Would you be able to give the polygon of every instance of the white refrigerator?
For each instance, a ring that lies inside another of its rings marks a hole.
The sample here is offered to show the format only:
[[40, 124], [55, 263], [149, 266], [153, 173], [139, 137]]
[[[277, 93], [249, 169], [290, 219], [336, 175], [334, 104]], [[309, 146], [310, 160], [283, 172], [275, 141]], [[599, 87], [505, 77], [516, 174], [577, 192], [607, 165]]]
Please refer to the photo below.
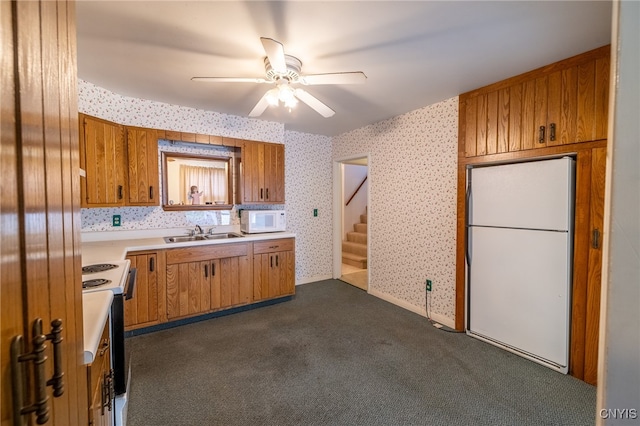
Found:
[[570, 320], [575, 164], [571, 157], [548, 160], [472, 168], [467, 171], [467, 237], [466, 328], [467, 334], [495, 345], [566, 374], [568, 370], [570, 331]]

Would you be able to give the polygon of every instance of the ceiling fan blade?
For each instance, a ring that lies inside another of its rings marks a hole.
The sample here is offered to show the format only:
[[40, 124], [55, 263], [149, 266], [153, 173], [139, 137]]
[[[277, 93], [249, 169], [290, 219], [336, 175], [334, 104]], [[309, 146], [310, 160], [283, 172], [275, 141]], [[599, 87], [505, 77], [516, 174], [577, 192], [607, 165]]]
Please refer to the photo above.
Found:
[[299, 88], [295, 90], [295, 96], [324, 117], [328, 118], [334, 115], [336, 113], [333, 110], [309, 93]]
[[300, 82], [305, 85], [317, 85], [340, 84], [362, 84], [366, 82], [367, 76], [362, 72], [343, 72], [341, 73], [332, 73], [308, 75], [300, 76], [299, 81]]
[[268, 95], [270, 91], [267, 91], [257, 103], [249, 114], [249, 117], [257, 117], [261, 115], [266, 109], [269, 106]]
[[253, 78], [231, 77], [192, 77], [191, 80], [194, 81], [210, 82], [219, 83], [267, 83], [268, 81], [263, 78]]
[[286, 74], [287, 70], [283, 45], [281, 43], [270, 38], [261, 37], [261, 41], [272, 68], [276, 72], [282, 74]]

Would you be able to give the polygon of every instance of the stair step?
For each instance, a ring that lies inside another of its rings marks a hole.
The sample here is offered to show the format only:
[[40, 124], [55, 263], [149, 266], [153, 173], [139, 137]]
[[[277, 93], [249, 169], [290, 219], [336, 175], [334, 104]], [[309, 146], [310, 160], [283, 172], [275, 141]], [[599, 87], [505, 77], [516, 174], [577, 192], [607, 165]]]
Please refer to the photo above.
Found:
[[360, 219], [361, 223], [367, 224], [368, 223], [367, 221], [368, 217], [367, 219], [367, 214], [362, 214], [361, 216], [360, 214]]
[[359, 243], [347, 241], [342, 241], [342, 253], [346, 253], [344, 252], [356, 254], [360, 256], [367, 256], [367, 245]]
[[365, 256], [361, 256], [351, 253], [347, 253], [343, 252], [342, 257], [342, 263], [343, 263], [363, 269], [367, 269], [367, 259]]
[[367, 235], [366, 233], [356, 232], [348, 232], [347, 235], [347, 241], [352, 242], [360, 243], [362, 244], [366, 244], [367, 242]]
[[363, 233], [367, 233], [367, 224], [365, 223], [356, 223], [358, 224], [354, 224], [354, 231], [357, 232]]

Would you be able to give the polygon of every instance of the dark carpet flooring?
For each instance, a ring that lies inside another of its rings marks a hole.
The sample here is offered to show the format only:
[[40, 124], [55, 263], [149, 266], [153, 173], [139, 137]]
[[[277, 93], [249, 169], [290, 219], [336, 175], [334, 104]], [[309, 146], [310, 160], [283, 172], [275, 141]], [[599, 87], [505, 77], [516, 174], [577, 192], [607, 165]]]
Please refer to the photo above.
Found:
[[596, 389], [592, 386], [465, 335], [435, 329], [425, 318], [383, 301], [336, 279], [297, 286], [294, 300], [126, 339], [132, 368], [128, 426], [191, 425], [553, 425], [594, 425]]

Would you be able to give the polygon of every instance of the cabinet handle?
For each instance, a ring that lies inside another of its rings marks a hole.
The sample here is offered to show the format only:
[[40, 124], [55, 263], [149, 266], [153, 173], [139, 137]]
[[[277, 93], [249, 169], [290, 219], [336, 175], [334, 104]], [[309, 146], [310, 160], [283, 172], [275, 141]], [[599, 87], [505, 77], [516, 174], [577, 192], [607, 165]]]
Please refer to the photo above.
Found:
[[269, 197], [269, 190], [267, 187], [265, 191], [266, 195], [265, 199], [267, 199], [268, 201]]
[[208, 278], [208, 265], [204, 265], [204, 274], [205, 278]]
[[155, 268], [155, 259], [154, 257], [150, 257], [149, 260], [149, 268], [150, 272], [154, 272]]
[[273, 256], [270, 256], [270, 266], [272, 269], [273, 265]]
[[118, 199], [123, 199], [123, 187], [122, 185], [118, 185]]
[[599, 229], [594, 229], [592, 232], [592, 248], [597, 249], [601, 248], [600, 247], [600, 233]]
[[263, 195], [264, 191], [263, 193], [263, 188], [260, 188], [260, 199], [263, 199]]
[[215, 276], [215, 263], [212, 263], [211, 268], [212, 266], [212, 277]]
[[154, 199], [154, 193], [153, 186], [150, 186], [149, 189], [149, 199], [152, 200]]
[[103, 356], [108, 349], [109, 347], [109, 341], [108, 339], [104, 339], [102, 343], [101, 347], [99, 351], [99, 356]]
[[[12, 339], [10, 351], [11, 355], [12, 396], [14, 417], [13, 425], [18, 426], [23, 424], [22, 416], [36, 413], [36, 424], [44, 424], [48, 422], [49, 418], [48, 397], [46, 393], [46, 386], [53, 386], [53, 397], [63, 396], [64, 388], [62, 364], [62, 319], [57, 319], [51, 322], [52, 330], [50, 334], [44, 335], [42, 331], [42, 318], [37, 318], [34, 322], [32, 328], [32, 340], [33, 350], [28, 353], [24, 353], [24, 339], [22, 335], [17, 335]], [[23, 405], [23, 399], [27, 385], [27, 375], [21, 363], [32, 362], [34, 368], [33, 375], [36, 387], [34, 392], [35, 402], [26, 406]], [[47, 359], [45, 352], [47, 339], [53, 342], [54, 373], [51, 379], [45, 380], [45, 363]]]
[[549, 140], [551, 141], [555, 141], [556, 139], [556, 125], [555, 123], [552, 123], [549, 125], [550, 129]]
[[540, 143], [544, 143], [545, 139], [545, 126], [540, 126], [539, 129], [539, 135], [538, 142]]
[[276, 260], [276, 267], [278, 267], [278, 255], [275, 256]]

